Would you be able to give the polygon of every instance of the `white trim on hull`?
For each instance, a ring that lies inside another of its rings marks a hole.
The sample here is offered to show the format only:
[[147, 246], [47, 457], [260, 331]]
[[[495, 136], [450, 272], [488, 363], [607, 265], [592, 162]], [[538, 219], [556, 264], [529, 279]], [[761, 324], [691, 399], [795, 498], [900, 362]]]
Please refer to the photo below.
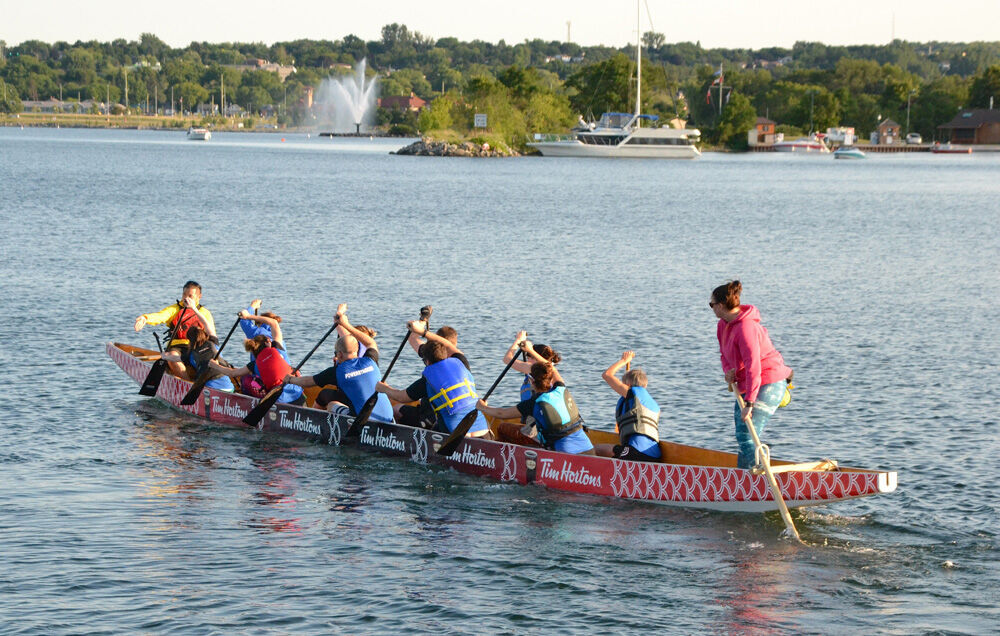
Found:
[[632, 158], [654, 158], [693, 159], [698, 158], [701, 154], [697, 147], [690, 145], [669, 146], [665, 145], [651, 146], [644, 146], [636, 144], [626, 144], [618, 146], [587, 144], [575, 140], [571, 141], [545, 142], [535, 142], [527, 144], [541, 151], [543, 156], [560, 157]]

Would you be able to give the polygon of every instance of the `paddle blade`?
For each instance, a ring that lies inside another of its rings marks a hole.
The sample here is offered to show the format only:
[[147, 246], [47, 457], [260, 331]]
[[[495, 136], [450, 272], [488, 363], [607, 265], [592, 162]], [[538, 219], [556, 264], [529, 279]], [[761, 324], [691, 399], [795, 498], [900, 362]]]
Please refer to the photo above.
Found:
[[452, 455], [455, 451], [460, 442], [464, 439], [470, 429], [477, 419], [479, 411], [474, 409], [463, 418], [459, 424], [449, 436], [441, 445], [437, 452], [438, 455], [448, 457]]
[[252, 426], [256, 426], [263, 417], [277, 401], [281, 394], [284, 388], [285, 384], [280, 384], [264, 395], [253, 409], [241, 420], [246, 424]]
[[207, 370], [200, 374], [179, 404], [187, 406], [194, 404], [205, 385], [210, 378], [211, 374], [211, 370]]
[[345, 436], [352, 437], [359, 435], [361, 429], [368, 420], [372, 412], [376, 405], [379, 395], [380, 394], [376, 392], [366, 401], [351, 425], [347, 431]]
[[153, 364], [151, 369], [143, 383], [138, 394], [145, 396], [155, 396], [168, 364], [166, 360], [158, 359]]

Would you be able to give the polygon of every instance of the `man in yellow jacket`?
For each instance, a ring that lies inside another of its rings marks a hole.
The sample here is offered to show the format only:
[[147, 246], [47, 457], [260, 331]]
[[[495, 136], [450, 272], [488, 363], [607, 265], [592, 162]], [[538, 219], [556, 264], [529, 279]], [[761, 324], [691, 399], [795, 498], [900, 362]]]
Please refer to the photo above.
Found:
[[189, 281], [184, 285], [182, 299], [156, 313], [144, 314], [137, 317], [134, 324], [134, 331], [139, 332], [144, 326], [166, 324], [174, 331], [173, 337], [167, 344], [166, 351], [174, 350], [179, 353], [182, 361], [170, 361], [169, 365], [171, 372], [180, 377], [187, 377], [187, 369], [183, 361], [187, 358], [190, 343], [187, 337], [187, 330], [193, 326], [200, 326], [212, 334], [216, 333], [213, 316], [209, 310], [200, 305], [202, 290], [200, 285], [194, 281]]

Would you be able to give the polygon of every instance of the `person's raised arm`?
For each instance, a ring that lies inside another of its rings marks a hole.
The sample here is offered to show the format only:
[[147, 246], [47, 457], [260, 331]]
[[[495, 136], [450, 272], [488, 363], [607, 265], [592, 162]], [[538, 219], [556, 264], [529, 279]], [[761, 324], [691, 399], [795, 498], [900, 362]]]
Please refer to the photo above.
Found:
[[217, 337], [214, 322], [208, 309], [198, 307], [198, 303], [193, 298], [187, 297], [184, 300], [187, 310], [193, 313], [198, 319], [209, 337]]
[[239, 313], [241, 321], [246, 320], [258, 324], [263, 324], [269, 327], [271, 331], [273, 341], [283, 346], [283, 335], [278, 321], [268, 316], [258, 315], [251, 315], [248, 311], [244, 310]]
[[378, 351], [377, 342], [367, 333], [353, 326], [350, 322], [347, 316], [347, 303], [341, 303], [337, 309], [336, 319], [338, 324], [337, 331], [342, 336], [348, 334], [352, 335], [357, 341], [367, 349]]
[[407, 322], [407, 327], [410, 331], [408, 341], [411, 347], [419, 356], [419, 348], [424, 342], [420, 336], [428, 331], [429, 326], [427, 320], [419, 320]]
[[630, 387], [616, 377], [617, 372], [623, 367], [630, 363], [635, 355], [634, 351], [628, 350], [623, 353], [621, 357], [612, 364], [603, 372], [602, 377], [607, 384], [621, 396], [625, 397]]
[[[523, 330], [518, 332], [513, 343], [505, 354], [503, 360], [505, 364], [509, 363], [513, 358], [517, 356], [523, 345], [526, 341], [527, 333]], [[526, 374], [530, 373], [532, 362], [522, 361], [517, 361], [511, 366], [515, 371]]]
[[245, 311], [240, 313], [240, 326], [247, 338], [253, 338], [256, 334], [254, 328], [255, 322], [249, 319], [251, 312], [255, 315], [262, 303], [261, 299], [253, 299]]
[[[449, 340], [435, 333], [430, 332], [425, 326], [423, 336], [429, 342], [436, 342], [444, 345], [447, 349], [450, 355], [458, 353], [459, 354], [463, 353], [458, 347]], [[413, 321], [409, 324], [419, 325], [421, 321]]]
[[521, 344], [525, 351], [535, 361], [528, 363], [529, 367], [527, 373], [530, 373], [530, 367], [536, 362], [541, 362], [549, 365], [553, 371], [554, 377], [554, 381], [559, 382], [564, 382], [564, 381], [556, 366], [536, 352], [533, 347], [533, 343], [528, 339]]

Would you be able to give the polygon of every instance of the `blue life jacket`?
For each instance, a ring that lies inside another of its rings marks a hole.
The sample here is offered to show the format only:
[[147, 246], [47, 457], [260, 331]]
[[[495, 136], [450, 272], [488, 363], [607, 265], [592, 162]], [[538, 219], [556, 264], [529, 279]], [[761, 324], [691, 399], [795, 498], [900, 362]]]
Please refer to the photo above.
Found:
[[[456, 358], [448, 358], [425, 367], [422, 374], [426, 381], [428, 401], [438, 417], [448, 431], [453, 431], [467, 414], [475, 410], [478, 399], [473, 376], [461, 361]], [[470, 432], [477, 432], [488, 428], [485, 419], [479, 412], [476, 423], [471, 427]]]
[[582, 419], [571, 395], [564, 385], [556, 387], [538, 396], [535, 401], [533, 415], [538, 424], [540, 441], [548, 448], [554, 448], [559, 441], [578, 431], [582, 432]]
[[[381, 374], [375, 361], [367, 357], [360, 357], [340, 362], [336, 366], [336, 385], [349, 398], [352, 415], [356, 415], [365, 403], [375, 392], [375, 386], [381, 379]], [[371, 414], [371, 418], [385, 422], [393, 422], [393, 413], [391, 404], [388, 397], [384, 394], [379, 394], [376, 405]]]
[[520, 388], [520, 401], [525, 401], [531, 399], [534, 391], [530, 375], [526, 374]]

